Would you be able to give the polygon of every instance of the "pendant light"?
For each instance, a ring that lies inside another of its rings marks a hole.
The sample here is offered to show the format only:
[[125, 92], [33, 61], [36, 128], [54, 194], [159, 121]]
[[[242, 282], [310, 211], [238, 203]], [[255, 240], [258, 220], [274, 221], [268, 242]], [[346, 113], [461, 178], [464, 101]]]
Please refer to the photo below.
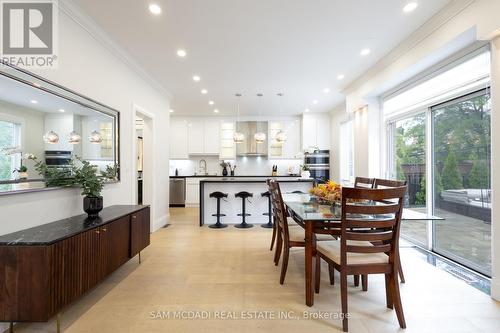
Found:
[[[260, 131], [259, 130], [256, 134], [255, 132], [254, 138], [257, 144], [258, 143], [264, 143], [264, 142], [266, 139], [266, 134]], [[263, 94], [257, 94], [257, 95], [259, 98], [259, 120], [258, 125], [261, 121], [261, 108], [262, 106], [260, 100], [262, 98]]]
[[79, 144], [81, 141], [81, 137], [77, 132], [73, 131], [69, 134], [69, 137], [68, 142], [71, 144]]
[[243, 143], [245, 139], [245, 137], [244, 133], [238, 131], [238, 125], [240, 118], [240, 97], [243, 95], [239, 94], [235, 94], [235, 97], [236, 95], [238, 101], [237, 104], [237, 113], [236, 130], [233, 136], [233, 139], [235, 143]]
[[93, 131], [89, 137], [89, 139], [90, 143], [95, 144], [100, 144], [103, 140], [102, 135], [97, 131]]
[[43, 138], [45, 143], [50, 144], [57, 144], [59, 141], [59, 135], [53, 131], [52, 130], [48, 132], [43, 136]]
[[[279, 143], [284, 143], [287, 139], [286, 133], [281, 130], [279, 130], [275, 137], [276, 141]], [[284, 93], [279, 93], [276, 95], [280, 97], [280, 116], [282, 115], [283, 107], [283, 102], [282, 104], [283, 98], [282, 100], [283, 94]]]

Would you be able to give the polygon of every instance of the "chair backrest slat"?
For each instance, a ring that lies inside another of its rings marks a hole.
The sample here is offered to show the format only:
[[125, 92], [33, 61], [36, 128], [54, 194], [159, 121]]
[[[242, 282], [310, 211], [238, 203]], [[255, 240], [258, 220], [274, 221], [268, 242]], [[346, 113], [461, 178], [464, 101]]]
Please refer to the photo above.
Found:
[[397, 212], [399, 208], [399, 204], [392, 202], [381, 202], [377, 202], [378, 205], [368, 204], [363, 204], [363, 202], [359, 203], [355, 203], [346, 205], [346, 213], [369, 214], [392, 214]]
[[396, 218], [391, 218], [389, 219], [346, 219], [344, 224], [348, 228], [358, 228], [371, 229], [376, 228], [374, 229], [387, 228], [392, 228], [396, 224], [397, 220]]

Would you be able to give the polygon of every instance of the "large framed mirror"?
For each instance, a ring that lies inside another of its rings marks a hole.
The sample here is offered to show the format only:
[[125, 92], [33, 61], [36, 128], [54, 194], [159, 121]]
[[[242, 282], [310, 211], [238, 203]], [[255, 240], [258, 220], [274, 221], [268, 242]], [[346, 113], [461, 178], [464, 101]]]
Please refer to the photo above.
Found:
[[115, 177], [110, 181], [119, 181], [119, 129], [120, 113], [116, 110], [24, 70], [0, 62], [0, 195], [47, 190], [54, 189], [41, 173], [36, 170], [35, 165], [36, 161], [42, 161], [49, 168], [64, 170], [77, 158], [97, 166], [98, 172], [115, 169]]

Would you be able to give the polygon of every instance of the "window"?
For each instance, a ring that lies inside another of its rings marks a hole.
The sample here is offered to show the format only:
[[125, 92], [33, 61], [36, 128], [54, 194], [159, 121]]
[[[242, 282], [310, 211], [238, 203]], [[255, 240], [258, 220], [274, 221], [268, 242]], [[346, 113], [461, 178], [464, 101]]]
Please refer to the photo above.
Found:
[[353, 128], [352, 119], [341, 124], [340, 129], [340, 177], [341, 182], [346, 183], [352, 182], [354, 175], [353, 152]]
[[21, 158], [20, 146], [21, 142], [21, 125], [11, 121], [6, 121], [0, 120], [0, 180], [10, 180], [15, 178], [14, 170], [20, 168]]
[[383, 100], [384, 117], [387, 128], [387, 151], [386, 172], [393, 178], [407, 180], [408, 192], [405, 199], [405, 206], [410, 209], [425, 212], [446, 219], [442, 221], [405, 221], [401, 227], [401, 236], [412, 242], [486, 275], [491, 276], [491, 105], [489, 92], [490, 54], [485, 48], [475, 51], [454, 63], [448, 64], [439, 73]]

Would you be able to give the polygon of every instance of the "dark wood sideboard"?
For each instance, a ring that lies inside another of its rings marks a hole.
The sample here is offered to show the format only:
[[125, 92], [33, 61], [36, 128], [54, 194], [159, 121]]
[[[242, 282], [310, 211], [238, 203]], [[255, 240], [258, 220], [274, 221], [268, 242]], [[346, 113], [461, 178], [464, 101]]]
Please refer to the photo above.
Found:
[[150, 206], [112, 206], [104, 209], [98, 219], [89, 221], [84, 214], [77, 216], [21, 231], [0, 237], [0, 322], [45, 322], [57, 314], [66, 306], [76, 300], [137, 254], [150, 244]]

